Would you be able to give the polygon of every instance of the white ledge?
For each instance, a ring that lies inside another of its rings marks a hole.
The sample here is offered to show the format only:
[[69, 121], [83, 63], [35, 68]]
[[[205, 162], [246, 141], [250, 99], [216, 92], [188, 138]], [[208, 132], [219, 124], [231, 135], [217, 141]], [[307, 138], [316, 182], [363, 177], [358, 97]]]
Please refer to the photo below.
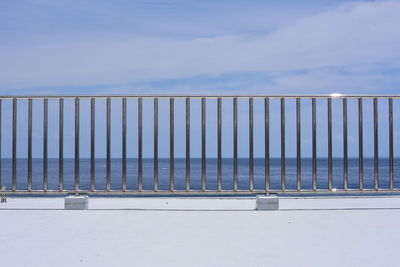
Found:
[[[255, 197], [89, 197], [89, 209], [94, 210], [121, 209], [148, 210], [254, 210], [256, 207]], [[370, 197], [356, 196], [358, 197], [279, 197], [279, 210], [302, 210], [325, 209], [383, 209], [400, 208], [400, 196]], [[64, 197], [30, 197], [22, 198], [8, 197], [6, 203], [0, 203], [0, 209], [64, 209]]]

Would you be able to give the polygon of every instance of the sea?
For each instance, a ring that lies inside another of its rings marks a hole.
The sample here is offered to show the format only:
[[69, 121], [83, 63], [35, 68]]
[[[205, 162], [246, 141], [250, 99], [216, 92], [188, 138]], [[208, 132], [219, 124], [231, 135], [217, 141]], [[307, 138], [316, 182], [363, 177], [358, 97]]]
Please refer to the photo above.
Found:
[[[175, 158], [174, 163], [174, 181], [176, 190], [185, 190], [186, 162], [184, 158]], [[217, 158], [208, 158], [206, 162], [206, 190], [217, 190]], [[249, 190], [249, 160], [245, 158], [238, 158], [238, 190]], [[201, 190], [201, 158], [192, 158], [190, 162], [190, 189], [195, 190]], [[122, 190], [122, 160], [114, 157], [111, 161], [111, 190]], [[265, 190], [265, 162], [263, 158], [254, 158], [254, 189]], [[95, 190], [106, 190], [106, 159], [95, 159]], [[222, 159], [222, 190], [233, 190], [233, 159]], [[271, 158], [270, 163], [270, 185], [272, 190], [281, 190], [281, 162], [279, 158]], [[127, 159], [127, 190], [137, 190], [138, 184], [138, 159]], [[150, 190], [154, 188], [154, 167], [152, 158], [144, 158], [143, 163], [143, 190]], [[48, 159], [48, 189], [58, 190], [59, 185], [59, 164], [58, 159]], [[162, 158], [159, 161], [159, 190], [168, 190], [170, 181], [170, 160]], [[301, 166], [301, 189], [311, 189], [312, 183], [312, 158], [303, 158]], [[317, 189], [328, 189], [328, 160], [323, 158], [317, 160]], [[359, 158], [348, 158], [349, 189], [359, 189]], [[295, 158], [286, 158], [286, 189], [296, 189], [297, 164]], [[43, 188], [43, 159], [32, 159], [33, 190], [39, 190]], [[90, 159], [80, 159], [79, 185], [81, 190], [88, 190], [90, 185]], [[27, 188], [28, 165], [26, 159], [17, 159], [17, 190], [23, 190]], [[374, 189], [374, 158], [364, 158], [364, 189]], [[379, 188], [389, 189], [389, 159], [380, 157], [378, 170], [379, 176]], [[10, 190], [12, 183], [12, 159], [1, 159], [1, 184]], [[64, 170], [63, 174], [64, 188], [72, 190], [74, 186], [74, 159], [64, 159]], [[343, 158], [333, 158], [333, 188], [343, 189]], [[396, 188], [400, 185], [400, 162], [397, 157], [394, 161], [394, 184]]]

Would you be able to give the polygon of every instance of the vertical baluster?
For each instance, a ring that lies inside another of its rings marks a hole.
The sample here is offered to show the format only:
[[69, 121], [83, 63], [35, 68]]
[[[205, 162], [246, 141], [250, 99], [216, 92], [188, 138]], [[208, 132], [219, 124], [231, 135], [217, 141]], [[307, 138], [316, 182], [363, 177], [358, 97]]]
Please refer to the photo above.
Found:
[[393, 145], [394, 147], [393, 140], [393, 99], [389, 97], [388, 101], [389, 115], [389, 189], [392, 190], [394, 189], [394, 150]]
[[12, 135], [12, 190], [16, 192], [17, 186], [17, 137], [17, 100], [15, 97], [13, 100], [13, 106]]
[[284, 191], [286, 190], [286, 179], [285, 154], [285, 99], [283, 98], [281, 98], [281, 190]]
[[174, 190], [174, 98], [170, 98], [170, 191], [173, 192]]
[[265, 139], [265, 164], [264, 162], [265, 168], [265, 187], [267, 194], [269, 194], [270, 188], [270, 136], [269, 115], [269, 98], [265, 98], [264, 103], [264, 115], [265, 131], [264, 135]]
[[126, 158], [127, 154], [126, 131], [127, 133], [126, 120], [126, 109], [127, 107], [126, 98], [123, 98], [122, 101], [122, 191], [125, 192], [127, 187], [126, 182], [126, 174], [127, 160]]
[[237, 100], [236, 96], [233, 100], [233, 166], [234, 172], [233, 179], [234, 177], [233, 185], [234, 191], [238, 191], [238, 138], [237, 125], [238, 127], [237, 118]]
[[138, 190], [140, 193], [143, 189], [143, 185], [142, 168], [142, 131], [142, 116], [142, 98], [139, 98], [138, 101]]
[[106, 190], [109, 191], [111, 190], [111, 99], [107, 97], [106, 104], [106, 132], [107, 130], [106, 137]]
[[43, 190], [47, 192], [48, 186], [48, 99], [45, 98], [43, 101], [43, 106], [44, 104], [43, 111], [43, 117], [44, 115], [43, 122]]
[[378, 140], [378, 102], [377, 98], [374, 98], [373, 102], [374, 106], [374, 189], [377, 190], [379, 189], [379, 159]]
[[331, 190], [333, 189], [332, 172], [332, 99], [330, 98], [327, 99], [328, 127], [328, 189]]
[[252, 191], [254, 190], [254, 135], [253, 127], [254, 129], [253, 122], [253, 98], [249, 98], [249, 190]]
[[217, 147], [218, 153], [218, 165], [217, 184], [217, 190], [220, 191], [222, 190], [222, 99], [219, 97], [217, 101], [217, 115], [218, 143], [218, 149]]
[[158, 191], [158, 98], [154, 98], [154, 143], [154, 161], [153, 165], [154, 171], [154, 191]]
[[63, 144], [64, 138], [64, 129], [63, 131], [64, 125], [64, 99], [60, 98], [59, 101], [59, 191], [63, 191], [64, 189], [63, 169], [63, 154], [64, 142]]
[[362, 190], [364, 189], [363, 169], [363, 113], [362, 98], [359, 98], [358, 101], [358, 120], [359, 144], [359, 189]]
[[185, 187], [186, 191], [189, 191], [190, 189], [190, 98], [186, 98], [186, 170]]
[[316, 122], [316, 98], [312, 98], [312, 190], [315, 191], [317, 190], [317, 141]]
[[300, 191], [301, 189], [301, 105], [300, 98], [297, 98], [296, 101], [296, 130], [297, 154], [297, 190]]
[[202, 142], [201, 140], [202, 146], [202, 174], [201, 185], [202, 191], [205, 191], [206, 189], [206, 99], [204, 98], [203, 97], [201, 102], [202, 104], [201, 110], [202, 128]]
[[95, 98], [92, 98], [91, 101], [91, 150], [91, 158], [90, 177], [90, 190], [93, 191], [95, 190]]
[[348, 138], [347, 119], [347, 99], [343, 97], [343, 172], [344, 186], [344, 190], [348, 190]]
[[28, 168], [27, 187], [28, 191], [31, 191], [32, 189], [32, 100], [30, 97], [28, 100]]
[[0, 99], [0, 188], [2, 188], [2, 99]]
[[80, 106], [79, 99], [77, 96], [75, 99], [75, 173], [74, 186], [75, 194], [78, 194], [79, 189], [80, 185], [80, 157], [79, 153], [80, 149], [80, 139], [79, 135], [80, 131], [80, 116], [79, 111], [80, 113]]

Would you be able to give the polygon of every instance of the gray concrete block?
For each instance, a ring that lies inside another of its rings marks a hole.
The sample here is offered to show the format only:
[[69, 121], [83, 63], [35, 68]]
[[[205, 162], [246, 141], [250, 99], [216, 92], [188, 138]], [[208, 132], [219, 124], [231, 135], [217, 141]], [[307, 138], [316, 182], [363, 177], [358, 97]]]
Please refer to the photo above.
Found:
[[69, 196], [65, 197], [65, 210], [84, 210], [88, 209], [88, 206], [89, 200], [88, 196]]
[[260, 195], [256, 197], [256, 210], [279, 210], [279, 199], [278, 197], [274, 195], [268, 196], [262, 195]]

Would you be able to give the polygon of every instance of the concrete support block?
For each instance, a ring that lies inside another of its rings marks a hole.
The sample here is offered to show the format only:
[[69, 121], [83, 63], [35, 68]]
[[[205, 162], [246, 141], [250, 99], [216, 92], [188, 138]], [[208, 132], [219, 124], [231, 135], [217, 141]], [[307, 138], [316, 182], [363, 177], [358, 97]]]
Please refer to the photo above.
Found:
[[258, 195], [256, 198], [256, 210], [279, 210], [279, 199], [277, 196], [273, 195], [268, 196], [264, 195]]
[[87, 210], [88, 208], [88, 204], [89, 200], [88, 196], [74, 196], [73, 195], [65, 197], [65, 210]]
[[6, 187], [4, 186], [2, 186], [0, 192], [0, 203], [5, 203], [7, 202]]

